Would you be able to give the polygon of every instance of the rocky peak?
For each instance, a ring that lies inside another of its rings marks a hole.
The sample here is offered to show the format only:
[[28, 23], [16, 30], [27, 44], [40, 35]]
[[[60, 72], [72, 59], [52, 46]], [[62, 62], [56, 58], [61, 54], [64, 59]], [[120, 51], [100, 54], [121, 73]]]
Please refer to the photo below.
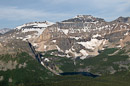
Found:
[[123, 16], [120, 17], [113, 21], [115, 22], [128, 23], [130, 23], [130, 17], [121, 17]]
[[90, 19], [94, 16], [88, 15], [78, 15], [74, 18], [90, 18]]
[[[130, 31], [130, 25], [125, 23], [107, 22], [103, 21], [105, 20], [101, 18], [97, 18], [90, 15], [78, 15], [74, 18], [73, 18], [60, 22], [55, 23], [57, 24], [50, 23], [46, 21], [44, 22], [35, 22], [27, 23], [16, 28], [17, 29], [16, 32], [15, 32], [11, 34], [12, 35], [8, 34], [4, 37], [0, 37], [2, 41], [6, 39], [15, 40], [20, 40], [24, 41], [28, 40], [35, 48], [36, 50], [41, 52], [46, 51], [53, 50], [57, 50], [60, 52], [64, 53], [69, 57], [87, 57], [100, 54], [97, 52], [104, 49], [107, 47], [119, 47], [126, 46], [128, 43], [128, 41], [121, 41], [124, 40], [125, 36], [128, 36]], [[125, 38], [128, 39], [129, 37]]]
[[77, 16], [71, 19], [69, 19], [61, 22], [105, 22], [105, 20], [101, 18], [97, 18], [90, 15], [77, 15]]

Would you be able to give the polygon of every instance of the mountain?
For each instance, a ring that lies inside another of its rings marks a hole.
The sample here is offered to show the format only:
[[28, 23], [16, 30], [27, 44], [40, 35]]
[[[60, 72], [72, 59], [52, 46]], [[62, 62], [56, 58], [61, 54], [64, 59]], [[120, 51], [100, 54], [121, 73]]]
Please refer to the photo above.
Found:
[[130, 24], [130, 17], [120, 17], [117, 19], [113, 21], [115, 22], [119, 22], [126, 23]]
[[106, 48], [113, 48], [117, 47], [122, 48], [127, 45], [127, 44], [130, 40], [129, 39], [130, 25], [124, 22], [125, 23], [115, 22], [107, 22], [103, 19], [94, 17], [89, 15], [79, 15], [74, 18], [66, 20], [61, 22], [57, 22], [57, 23], [50, 26], [46, 28], [43, 32], [37, 39], [35, 42], [38, 46], [36, 46], [36, 50], [39, 51], [57, 50], [64, 53], [64, 55], [68, 56], [69, 57], [80, 57], [83, 59], [91, 56], [95, 56], [99, 54], [99, 52], [97, 51], [103, 50]]
[[63, 22], [105, 22], [105, 20], [101, 18], [96, 18], [90, 15], [78, 15], [74, 17], [74, 18], [62, 21]]
[[[62, 55], [68, 57], [73, 57], [75, 58], [80, 57], [80, 59], [83, 59], [99, 55], [100, 54], [99, 52], [108, 48], [119, 48], [119, 49], [123, 48], [128, 45], [129, 45], [130, 39], [130, 25], [128, 24], [129, 20], [129, 17], [123, 18], [125, 17], [120, 17], [117, 19], [111, 22], [107, 22], [103, 19], [101, 18], [97, 18], [90, 15], [78, 15], [75, 17], [67, 20], [61, 21], [63, 22], [52, 23], [47, 21], [43, 22], [33, 22], [27, 23], [17, 27], [14, 29], [5, 34], [0, 38], [1, 42], [0, 42], [3, 49], [1, 52], [3, 53], [8, 51], [9, 52], [15, 52], [15, 50], [25, 50], [30, 53], [31, 52], [28, 47], [28, 43], [26, 42], [30, 42], [37, 52], [44, 52], [52, 50], [58, 50], [57, 54], [60, 56]], [[14, 44], [14, 43], [18, 45], [16, 47]], [[20, 43], [24, 43], [26, 45], [24, 45]], [[6, 45], [9, 48], [5, 48]]]
[[7, 53], [5, 52], [11, 53], [15, 53], [17, 51], [25, 51], [30, 53], [31, 52], [27, 42], [25, 41], [27, 40], [33, 42], [33, 40], [39, 36], [46, 27], [53, 24], [53, 23], [45, 21], [46, 22], [33, 22], [24, 24], [13, 29], [4, 34], [0, 37], [0, 41], [2, 49], [0, 53]]
[[37, 31], [39, 35], [44, 29], [42, 28], [46, 28], [46, 27], [51, 25], [54, 24], [54, 23], [46, 21], [44, 22], [32, 22], [24, 24], [20, 26], [16, 27], [16, 29], [21, 30], [23, 31], [21, 32], [28, 32], [33, 31]]
[[4, 34], [12, 29], [6, 28], [2, 28], [4, 29], [0, 29], [0, 34]]
[[[86, 84], [89, 86], [129, 86], [129, 78], [130, 72], [129, 74], [130, 66], [130, 30], [129, 17], [119, 17], [118, 19], [108, 22], [101, 18], [94, 17], [90, 15], [77, 15], [76, 17], [61, 21], [61, 22], [52, 23], [47, 21], [41, 22], [32, 22], [24, 24], [13, 29], [9, 31], [4, 34], [0, 35], [0, 85], [13, 86], [53, 86], [51, 85], [58, 86], [70, 86], [79, 85], [86, 86]], [[61, 76], [65, 73], [70, 73], [73, 75], [65, 76]], [[99, 76], [96, 78], [92, 78], [91, 75]], [[86, 76], [86, 72], [90, 76], [88, 77]], [[79, 73], [81, 75], [75, 75]]]

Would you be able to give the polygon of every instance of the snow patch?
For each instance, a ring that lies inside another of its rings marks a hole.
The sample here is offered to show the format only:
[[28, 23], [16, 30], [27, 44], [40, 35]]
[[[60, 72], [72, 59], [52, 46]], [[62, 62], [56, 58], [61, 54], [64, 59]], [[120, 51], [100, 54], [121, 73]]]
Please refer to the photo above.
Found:
[[44, 22], [33, 22], [24, 24], [20, 26], [16, 27], [16, 30], [22, 30], [22, 32], [26, 33], [27, 32], [36, 31], [38, 36], [41, 34], [42, 34], [42, 33], [45, 29], [47, 27], [53, 24], [54, 24], [54, 23], [46, 21]]
[[93, 38], [100, 37], [102, 36], [98, 34], [95, 35], [93, 35]]
[[80, 44], [84, 46], [84, 47], [88, 49], [92, 49], [92, 50], [96, 48], [94, 47], [97, 47], [101, 45], [101, 42], [102, 44], [104, 40], [92, 39], [90, 41], [84, 42], [78, 42], [78, 44]]
[[63, 52], [64, 51], [60, 49], [59, 46], [56, 45], [56, 46], [58, 50], [59, 51]]
[[85, 58], [86, 60], [86, 56], [81, 56], [80, 59], [84, 60]]
[[72, 57], [68, 55], [68, 53], [74, 54], [73, 55], [73, 57], [76, 57], [74, 58], [82, 56], [81, 55], [81, 53], [78, 53], [74, 52], [70, 49], [68, 50], [66, 50], [65, 53], [67, 53], [67, 58], [68, 57]]
[[128, 35], [129, 34], [128, 30], [124, 35]]
[[36, 43], [31, 44], [36, 47], [39, 45]]
[[44, 45], [44, 49], [48, 48], [46, 47], [48, 46]]
[[81, 49], [80, 52], [83, 56], [82, 56], [79, 58], [83, 60], [84, 59], [89, 55], [86, 51], [87, 50]]
[[118, 45], [117, 48], [121, 48], [121, 45]]
[[48, 62], [51, 61], [47, 58], [46, 58], [43, 60]]
[[62, 29], [63, 33], [67, 35], [69, 31], [68, 29]]
[[83, 56], [88, 56], [88, 53], [85, 51], [87, 50], [81, 49], [80, 52]]
[[56, 43], [56, 40], [52, 40], [53, 43]]
[[54, 23], [46, 21], [44, 22], [32, 22], [24, 24], [20, 26], [16, 27], [16, 29], [22, 29], [24, 27], [31, 26], [41, 28], [39, 27], [45, 28], [53, 24], [54, 24]]
[[38, 36], [41, 34], [42, 34], [42, 32], [46, 29], [44, 28], [40, 29], [36, 28], [38, 29], [34, 28], [30, 28], [32, 29], [23, 29], [22, 32], [26, 33], [27, 32], [36, 31]]
[[23, 39], [23, 37], [16, 37], [16, 39]]
[[74, 37], [70, 36], [70, 38], [75, 39], [77, 40], [83, 38], [81, 37]]

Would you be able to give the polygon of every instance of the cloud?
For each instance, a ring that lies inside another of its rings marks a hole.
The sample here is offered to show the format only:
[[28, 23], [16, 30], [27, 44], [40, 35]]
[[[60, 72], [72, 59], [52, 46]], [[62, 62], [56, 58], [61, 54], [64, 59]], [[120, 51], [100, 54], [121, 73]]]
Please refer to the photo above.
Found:
[[52, 3], [57, 4], [69, 4], [78, 8], [82, 8], [83, 7], [85, 9], [84, 7], [92, 9], [103, 10], [112, 9], [116, 10], [120, 9], [121, 10], [122, 8], [122, 11], [128, 9], [130, 9], [130, 0], [50, 0]]
[[46, 18], [46, 19], [49, 18], [47, 19], [51, 18], [53, 20], [59, 17], [71, 16], [69, 15], [71, 14], [61, 13], [57, 13], [45, 12], [40, 10], [38, 11], [39, 10], [27, 9], [20, 9], [16, 7], [0, 7], [0, 13], [1, 11], [0, 15], [0, 19], [11, 20], [15, 21], [22, 20], [38, 20], [39, 18], [39, 21], [42, 17], [43, 19]]
[[[15, 21], [22, 20], [39, 20], [43, 19], [55, 21], [59, 21], [63, 19], [70, 18], [78, 14], [88, 14], [99, 17], [102, 17], [108, 20], [111, 20], [116, 17], [121, 16], [129, 16], [130, 12], [130, 0], [39, 0], [43, 2], [41, 8], [38, 7], [40, 6], [33, 7], [30, 9], [27, 7], [18, 8], [19, 6], [14, 7], [4, 6], [0, 6], [0, 19], [11, 20]], [[36, 3], [41, 5], [41, 2]], [[42, 9], [42, 6], [46, 6], [44, 7]], [[29, 2], [32, 3], [34, 2]], [[37, 9], [39, 10], [36, 10]]]
[[[129, 16], [130, 14], [130, 0], [48, 0], [45, 2], [49, 4], [50, 7], [52, 5], [54, 8], [50, 8], [50, 9], [54, 9], [56, 10], [57, 9], [61, 11], [59, 12], [62, 12], [62, 10], [59, 9], [62, 8], [63, 10], [63, 11], [74, 14], [77, 15], [78, 13], [83, 14], [88, 14], [100, 17], [102, 17], [108, 20], [112, 20], [114, 18], [121, 16]], [[55, 9], [55, 6], [56, 7], [58, 8]], [[44, 1], [46, 0], [41, 0]]]
[[1, 14], [0, 12], [0, 19], [14, 20], [19, 20], [28, 19], [40, 17], [47, 15], [46, 14], [39, 11], [37, 11], [29, 9], [19, 9], [15, 7], [1, 7], [0, 10]]
[[130, 1], [128, 0], [122, 0], [124, 1], [119, 0], [115, 0], [111, 1], [113, 0], [109, 0], [103, 3], [107, 6], [103, 6], [102, 8], [102, 6], [101, 4], [98, 5], [101, 5], [101, 8], [100, 6], [99, 9], [99, 13], [98, 14], [99, 16], [104, 18], [109, 21], [113, 20], [120, 16], [130, 16]]

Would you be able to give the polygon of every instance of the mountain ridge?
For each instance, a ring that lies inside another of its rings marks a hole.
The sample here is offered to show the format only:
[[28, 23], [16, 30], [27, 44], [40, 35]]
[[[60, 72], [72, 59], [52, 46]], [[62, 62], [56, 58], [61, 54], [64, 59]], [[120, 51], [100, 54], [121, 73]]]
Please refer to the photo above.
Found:
[[[82, 83], [83, 86], [88, 83], [91, 85], [101, 85], [101, 86], [114, 84], [116, 86], [124, 85], [125, 86], [129, 86], [129, 79], [128, 75], [130, 75], [129, 71], [130, 69], [130, 24], [126, 21], [121, 18], [122, 22], [119, 22], [120, 19], [111, 22], [107, 22], [100, 18], [96, 18], [92, 16], [88, 15], [80, 15], [75, 18], [73, 18], [60, 22], [47, 24], [49, 23], [45, 22], [32, 22], [24, 24], [13, 29], [9, 31], [4, 34], [0, 35], [0, 84], [11, 85], [15, 86], [20, 85], [25, 86], [27, 85], [32, 86], [39, 85], [52, 86], [50, 85], [60, 86], [69, 84], [71, 86]], [[59, 74], [66, 73], [75, 73], [91, 73], [100, 77], [94, 78], [84, 77], [81, 75], [67, 76], [63, 76]], [[91, 83], [92, 80], [96, 83]], [[105, 82], [111, 82], [110, 84]], [[87, 83], [86, 82], [87, 79]]]
[[[35, 47], [37, 51], [44, 52], [42, 51], [54, 50], [56, 49], [63, 52], [65, 54], [70, 57], [84, 56], [85, 54], [90, 55], [99, 55], [98, 50], [101, 50], [105, 48], [102, 48], [106, 46], [109, 47], [121, 47], [125, 46], [127, 41], [121, 41], [122, 39], [129, 38], [129, 34], [130, 30], [129, 31], [130, 26], [126, 21], [120, 22], [116, 21], [120, 19], [120, 17], [117, 19], [111, 22], [107, 22], [103, 19], [101, 18], [97, 18], [90, 15], [78, 15], [74, 18], [69, 19], [61, 22], [53, 23], [47, 21], [41, 22], [32, 22], [24, 24], [15, 28], [15, 32], [11, 33], [13, 36], [14, 37], [8, 36], [15, 39], [12, 40], [21, 40], [26, 42], [27, 39], [34, 47]], [[1, 40], [7, 39], [8, 40], [6, 36], [3, 36]], [[121, 17], [121, 19], [125, 18], [126, 17]], [[96, 43], [100, 43], [98, 45], [98, 47]]]

